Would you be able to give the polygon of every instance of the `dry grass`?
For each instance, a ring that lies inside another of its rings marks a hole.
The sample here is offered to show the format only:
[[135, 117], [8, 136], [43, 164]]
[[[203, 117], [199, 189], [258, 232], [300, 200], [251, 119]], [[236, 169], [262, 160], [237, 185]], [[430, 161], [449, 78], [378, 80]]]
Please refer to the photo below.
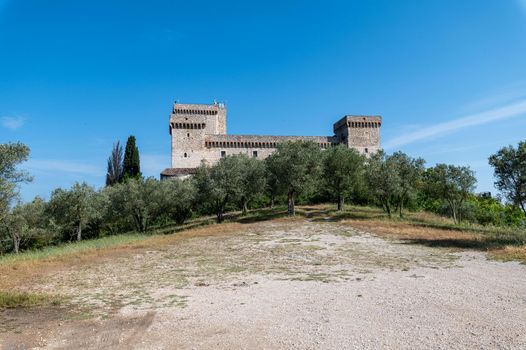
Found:
[[39, 254], [24, 253], [17, 256], [13, 255], [0, 259], [0, 290], [8, 290], [25, 286], [37, 277], [53, 273], [58, 273], [73, 265], [77, 267], [98, 263], [128, 255], [133, 252], [138, 253], [150, 249], [163, 250], [166, 246], [182, 240], [205, 236], [234, 234], [244, 225], [237, 223], [227, 223], [220, 225], [213, 224], [181, 232], [174, 235], [158, 235], [152, 236], [134, 235], [134, 239], [121, 239], [111, 244], [93, 246], [92, 241], [70, 244], [68, 250], [61, 246], [57, 249], [50, 248], [53, 253]]
[[335, 220], [340, 220], [358, 229], [384, 236], [404, 240], [410, 243], [426, 245], [426, 246], [447, 248], [455, 250], [470, 249], [485, 251], [489, 252], [491, 257], [505, 261], [519, 261], [526, 264], [526, 231], [517, 228], [485, 226], [469, 224], [455, 225], [451, 219], [425, 212], [407, 213], [403, 219], [397, 218], [388, 219], [386, 215], [379, 209], [363, 207], [350, 207], [342, 213], [334, 211], [334, 207], [330, 207], [326, 206], [307, 207], [307, 213], [318, 212], [322, 216], [329, 216]]
[[60, 305], [61, 299], [55, 296], [51, 296], [42, 294], [32, 293], [8, 292], [4, 292], [0, 291], [0, 310], [8, 308], [13, 308], [28, 307], [50, 305]]

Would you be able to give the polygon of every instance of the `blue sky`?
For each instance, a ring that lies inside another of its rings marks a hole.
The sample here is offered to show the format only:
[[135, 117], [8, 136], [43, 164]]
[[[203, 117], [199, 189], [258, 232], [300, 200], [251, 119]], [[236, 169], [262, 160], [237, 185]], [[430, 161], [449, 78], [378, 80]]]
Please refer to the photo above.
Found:
[[144, 174], [154, 176], [170, 164], [170, 144], [167, 122], [173, 100], [196, 103], [226, 102], [228, 109], [228, 132], [241, 134], [328, 135], [332, 133], [332, 123], [345, 114], [379, 114], [383, 116], [382, 144], [389, 153], [398, 150], [425, 158], [428, 166], [441, 162], [472, 166], [479, 180], [478, 190], [494, 192], [492, 171], [487, 162], [488, 156], [503, 146], [526, 140], [526, 0], [332, 1], [114, 1], [0, 0], [0, 142], [21, 141], [31, 146], [31, 159], [23, 166], [34, 175], [36, 181], [21, 188], [25, 201], [39, 194], [47, 199], [52, 189], [83, 180], [100, 188], [104, 182], [106, 161], [114, 140], [125, 141], [129, 134], [137, 136]]

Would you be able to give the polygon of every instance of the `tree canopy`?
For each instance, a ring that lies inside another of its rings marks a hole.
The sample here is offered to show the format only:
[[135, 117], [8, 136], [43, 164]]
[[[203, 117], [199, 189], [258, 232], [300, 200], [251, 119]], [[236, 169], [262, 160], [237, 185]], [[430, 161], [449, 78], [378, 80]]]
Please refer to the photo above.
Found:
[[502, 148], [495, 154], [489, 157], [489, 163], [494, 169], [494, 173], [496, 180], [495, 185], [506, 197], [512, 204], [519, 206], [526, 216], [526, 141], [519, 142], [517, 149], [510, 145], [510, 146]]

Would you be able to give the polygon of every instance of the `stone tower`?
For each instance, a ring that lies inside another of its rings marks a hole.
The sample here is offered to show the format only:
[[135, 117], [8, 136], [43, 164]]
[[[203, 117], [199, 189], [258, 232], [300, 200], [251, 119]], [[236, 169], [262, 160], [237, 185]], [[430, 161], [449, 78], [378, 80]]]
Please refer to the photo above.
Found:
[[201, 164], [201, 160], [204, 158], [205, 140], [206, 135], [226, 135], [226, 107], [222, 103], [206, 104], [180, 104], [175, 101], [170, 117], [169, 130], [171, 137], [172, 159], [172, 168], [196, 168]]
[[380, 116], [357, 116], [347, 115], [333, 125], [333, 129], [337, 144], [344, 144], [351, 148], [358, 150], [362, 154], [372, 154], [378, 152], [380, 149], [380, 131], [382, 120]]

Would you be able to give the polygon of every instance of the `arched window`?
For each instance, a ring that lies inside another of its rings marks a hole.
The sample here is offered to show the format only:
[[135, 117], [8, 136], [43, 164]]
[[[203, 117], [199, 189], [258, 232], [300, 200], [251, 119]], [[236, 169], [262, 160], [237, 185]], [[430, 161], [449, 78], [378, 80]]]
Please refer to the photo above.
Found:
[[184, 158], [187, 158], [187, 153], [184, 153]]

